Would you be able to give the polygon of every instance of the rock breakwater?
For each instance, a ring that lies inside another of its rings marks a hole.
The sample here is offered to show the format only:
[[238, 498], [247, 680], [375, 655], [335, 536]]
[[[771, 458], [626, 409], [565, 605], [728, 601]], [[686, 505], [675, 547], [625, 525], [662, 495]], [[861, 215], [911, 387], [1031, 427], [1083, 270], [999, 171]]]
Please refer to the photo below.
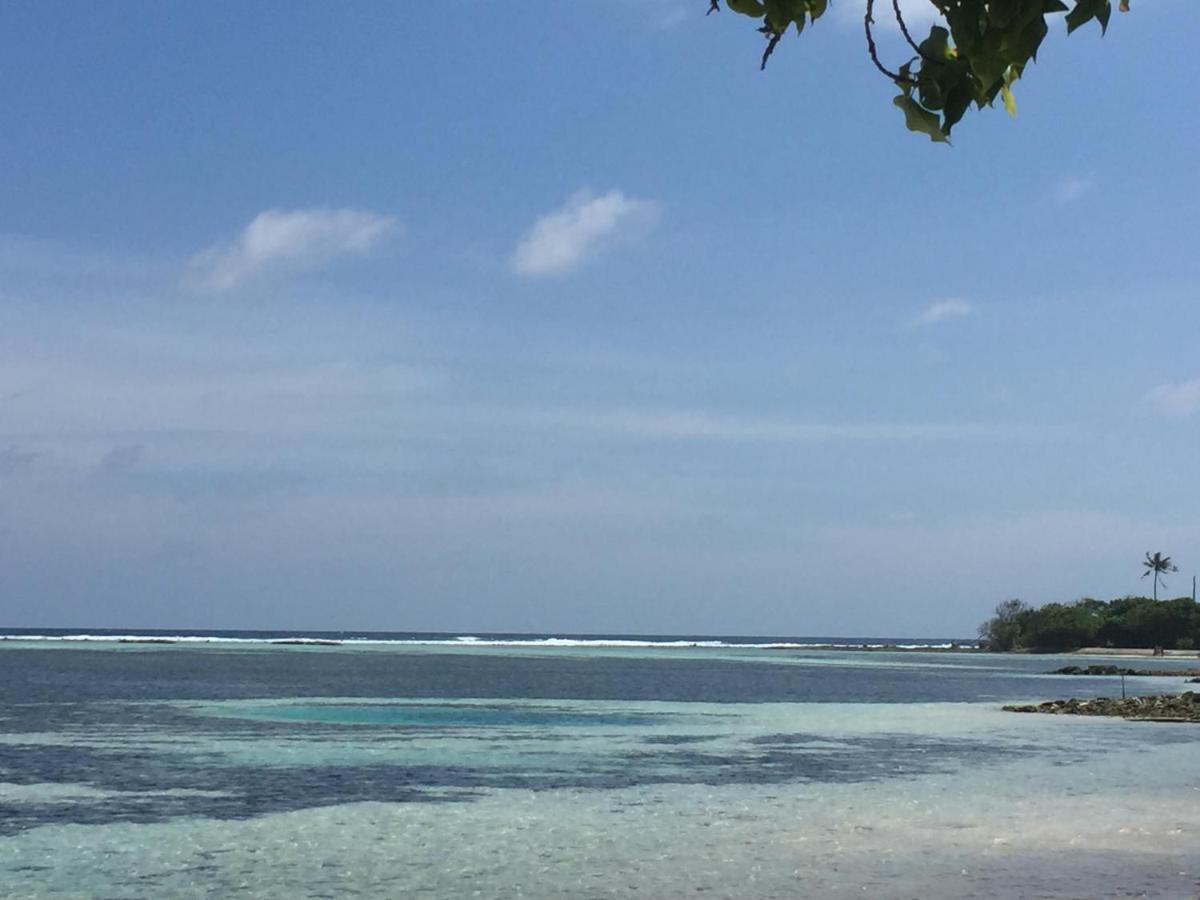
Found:
[[1046, 674], [1096, 676], [1113, 676], [1117, 675], [1132, 676], [1157, 676], [1161, 677], [1184, 676], [1200, 676], [1200, 668], [1178, 669], [1171, 670], [1163, 669], [1141, 669], [1108, 665], [1093, 664], [1086, 666], [1069, 665], [1049, 672]]
[[1029, 705], [1006, 705], [1002, 709], [1013, 712], [1117, 717], [1133, 720], [1173, 722], [1200, 722], [1200, 693], [1188, 691], [1178, 695], [1159, 695], [1112, 699], [1108, 698], [1055, 700]]

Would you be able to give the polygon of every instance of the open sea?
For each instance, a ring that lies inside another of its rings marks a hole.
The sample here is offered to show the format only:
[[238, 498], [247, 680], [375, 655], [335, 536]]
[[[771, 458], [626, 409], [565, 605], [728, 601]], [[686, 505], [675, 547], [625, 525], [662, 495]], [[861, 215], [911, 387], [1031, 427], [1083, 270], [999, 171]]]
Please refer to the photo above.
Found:
[[[1200, 725], [1004, 713], [1001, 704], [1073, 696], [1120, 696], [1120, 679], [1051, 676], [1044, 673], [1079, 658], [994, 655], [961, 651], [949, 640], [331, 633], [9, 631], [0, 638], [0, 897], [45, 898], [645, 897], [820, 898], [1200, 897]], [[1131, 694], [1195, 688], [1169, 673], [1200, 661], [1136, 660], [1165, 674], [1126, 681]]]

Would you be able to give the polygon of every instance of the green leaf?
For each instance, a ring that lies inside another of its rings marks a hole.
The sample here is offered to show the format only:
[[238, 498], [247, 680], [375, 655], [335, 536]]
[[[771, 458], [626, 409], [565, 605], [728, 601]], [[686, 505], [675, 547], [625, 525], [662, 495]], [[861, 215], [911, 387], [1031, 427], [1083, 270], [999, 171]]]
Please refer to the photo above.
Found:
[[1009, 3], [993, 3], [989, 5], [988, 14], [989, 24], [993, 27], [1003, 29], [1009, 25], [1017, 14], [1019, 9], [1017, 5]]
[[1107, 25], [1111, 14], [1111, 0], [1076, 0], [1076, 5], [1066, 16], [1068, 34], [1095, 18], [1101, 25], [1102, 33], [1106, 32]]
[[942, 86], [937, 80], [930, 78], [920, 78], [918, 85], [918, 93], [921, 105], [925, 108], [931, 110], [941, 110], [944, 105], [944, 95]]
[[982, 52], [969, 57], [970, 65], [982, 93], [988, 93], [1001, 81], [1004, 73], [1010, 65], [1009, 60], [999, 54]]
[[965, 79], [947, 93], [943, 110], [943, 129], [948, 136], [954, 125], [960, 120], [975, 98], [974, 90], [969, 80]]
[[1003, 99], [1004, 107], [1010, 117], [1015, 117], [1017, 113], [1016, 101], [1012, 91], [1006, 83], [1001, 89], [1001, 94]]
[[950, 34], [945, 28], [938, 26], [931, 26], [929, 37], [919, 45], [920, 52], [924, 58], [941, 60], [947, 58], [950, 54], [949, 40]]
[[1036, 59], [1037, 53], [1049, 30], [1044, 18], [1037, 18], [1027, 25], [1022, 31], [1006, 40], [1004, 47], [1012, 58], [1014, 64], [1022, 66], [1030, 59]]
[[766, 13], [766, 23], [769, 28], [776, 33], [781, 33], [791, 24], [795, 22], [800, 30], [803, 26], [807, 12], [807, 0], [764, 0]]
[[815, 19], [826, 10], [829, 0], [760, 0], [767, 13], [767, 27], [778, 34], [792, 24], [796, 24], [796, 34], [804, 30], [804, 26], [810, 16]]
[[766, 13], [766, 7], [758, 0], [726, 0], [726, 6], [731, 10], [740, 14], [757, 18], [763, 17]]
[[937, 115], [924, 109], [914, 100], [906, 94], [902, 93], [894, 98], [893, 103], [904, 112], [906, 126], [910, 131], [927, 134], [933, 142], [948, 142], [948, 137], [942, 129]]
[[1004, 77], [1004, 82], [1001, 91], [1003, 98], [1004, 108], [1010, 117], [1015, 117], [1017, 113], [1016, 101], [1010, 86], [1020, 78], [1020, 73], [1016, 67], [1010, 67]]

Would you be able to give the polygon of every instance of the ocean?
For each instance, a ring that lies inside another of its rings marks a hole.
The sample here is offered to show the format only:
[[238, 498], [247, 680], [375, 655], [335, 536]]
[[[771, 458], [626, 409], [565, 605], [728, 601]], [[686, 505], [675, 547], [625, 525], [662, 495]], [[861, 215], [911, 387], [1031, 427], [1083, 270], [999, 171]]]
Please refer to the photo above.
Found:
[[[1004, 713], [1001, 704], [1070, 696], [1120, 695], [1119, 679], [1048, 676], [1066, 658], [967, 653], [956, 640], [540, 635], [10, 630], [0, 640], [0, 896], [32, 898], [650, 897], [1200, 897], [1200, 726]], [[1184, 690], [1182, 660], [1138, 660], [1164, 675], [1127, 680], [1140, 693]]]

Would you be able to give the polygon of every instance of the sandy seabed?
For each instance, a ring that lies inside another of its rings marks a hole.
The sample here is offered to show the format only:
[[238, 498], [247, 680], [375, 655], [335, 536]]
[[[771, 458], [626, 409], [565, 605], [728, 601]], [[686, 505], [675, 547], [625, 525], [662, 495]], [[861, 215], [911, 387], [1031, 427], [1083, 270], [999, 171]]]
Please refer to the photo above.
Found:
[[[1028, 752], [978, 768], [845, 783], [661, 784], [615, 789], [487, 789], [446, 802], [341, 804], [232, 821], [180, 817], [161, 822], [42, 826], [0, 839], [0, 894], [23, 898], [326, 897], [823, 897], [1002, 898], [1195, 897], [1200, 895], [1200, 753], [1186, 726], [1014, 717], [977, 704], [930, 704], [911, 707], [817, 705], [750, 709], [745, 715], [770, 728], [783, 719], [802, 731], [824, 723], [830, 734], [897, 733], [985, 736]], [[87, 803], [101, 800], [84, 785], [0, 785], [0, 803]]]

